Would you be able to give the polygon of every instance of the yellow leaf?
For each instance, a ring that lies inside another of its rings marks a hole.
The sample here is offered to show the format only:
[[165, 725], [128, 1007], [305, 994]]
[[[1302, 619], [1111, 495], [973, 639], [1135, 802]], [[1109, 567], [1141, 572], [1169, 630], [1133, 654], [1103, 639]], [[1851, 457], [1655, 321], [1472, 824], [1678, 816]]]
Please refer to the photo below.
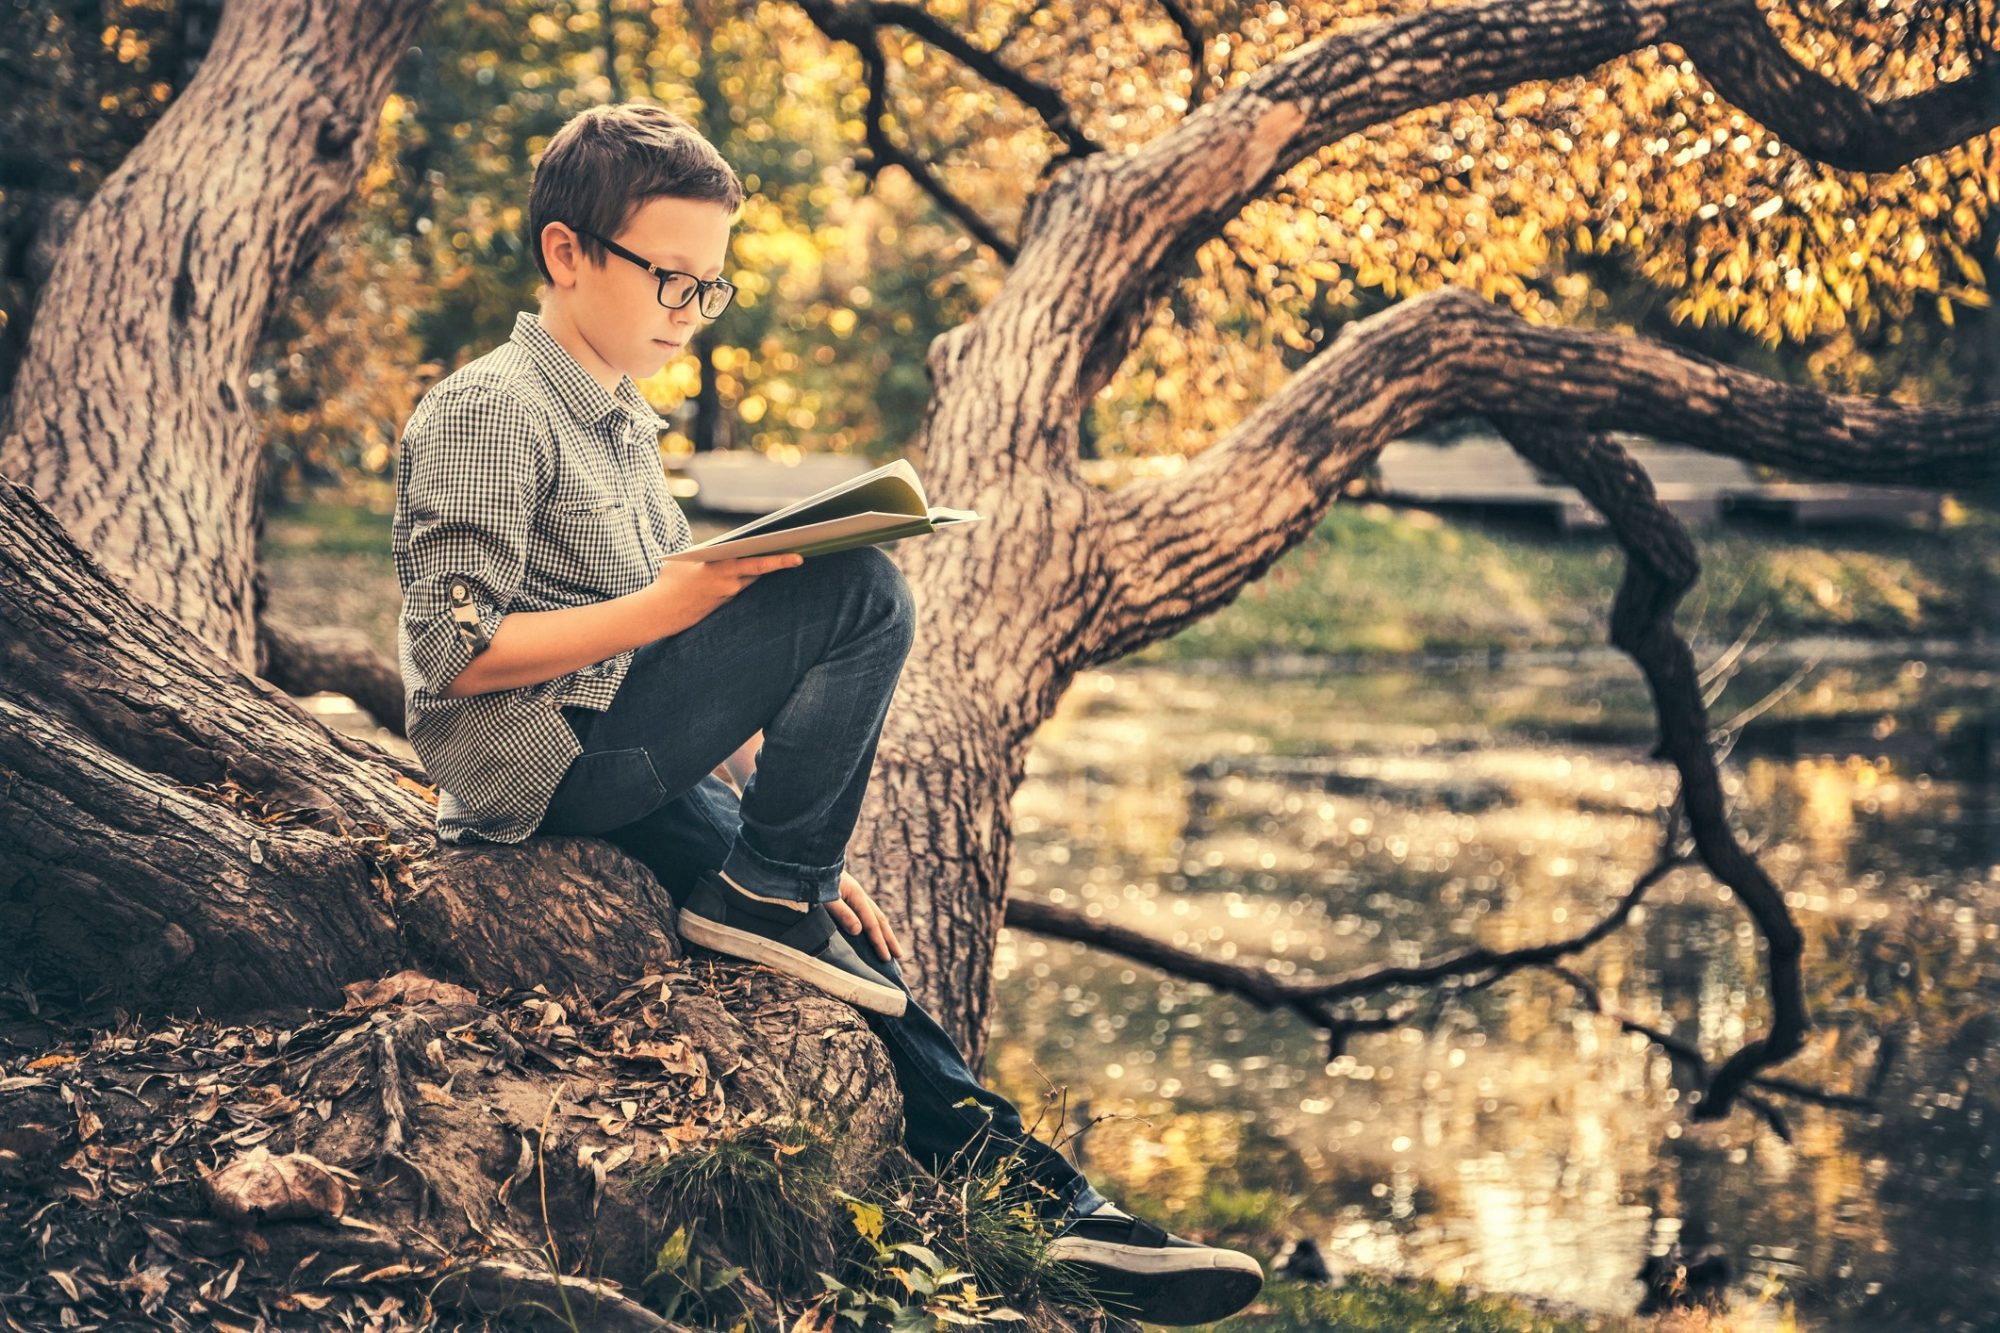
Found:
[[884, 1226], [884, 1211], [880, 1206], [850, 1197], [844, 1200], [852, 1216], [857, 1232], [868, 1240], [879, 1242]]

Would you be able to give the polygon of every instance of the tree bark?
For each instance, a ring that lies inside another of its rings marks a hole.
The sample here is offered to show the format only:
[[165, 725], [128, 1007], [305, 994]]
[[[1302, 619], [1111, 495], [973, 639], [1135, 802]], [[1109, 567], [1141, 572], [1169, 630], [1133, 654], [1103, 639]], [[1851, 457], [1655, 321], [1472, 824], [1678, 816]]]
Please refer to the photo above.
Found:
[[26, 354], [0, 426], [0, 473], [33, 489], [82, 544], [152, 605], [244, 670], [259, 670], [253, 596], [254, 471], [262, 447], [245, 390], [248, 365], [275, 299], [310, 266], [329, 227], [354, 191], [374, 145], [374, 130], [400, 57], [429, 10], [427, 2], [274, 0], [229, 5], [196, 76], [86, 207], [40, 299]]

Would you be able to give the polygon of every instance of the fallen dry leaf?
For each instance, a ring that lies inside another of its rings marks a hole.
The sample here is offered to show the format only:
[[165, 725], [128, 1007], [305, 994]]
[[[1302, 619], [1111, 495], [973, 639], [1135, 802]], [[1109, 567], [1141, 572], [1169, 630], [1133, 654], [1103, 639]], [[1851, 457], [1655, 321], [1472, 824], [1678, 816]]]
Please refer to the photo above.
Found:
[[439, 800], [436, 787], [419, 783], [405, 775], [399, 774], [396, 779], [397, 785], [422, 797], [430, 804], [437, 805]]
[[406, 969], [388, 977], [373, 981], [351, 983], [344, 988], [346, 998], [345, 1011], [355, 1011], [397, 1002], [412, 1004], [428, 1001], [469, 1005], [477, 1000], [475, 994], [464, 987], [431, 978], [413, 969]]
[[118, 1282], [118, 1287], [136, 1300], [143, 1311], [151, 1313], [170, 1292], [170, 1267], [156, 1266], [129, 1274]]
[[331, 1167], [308, 1154], [292, 1153], [277, 1157], [260, 1145], [224, 1167], [202, 1176], [212, 1209], [226, 1219], [248, 1227], [261, 1221], [293, 1218], [328, 1219], [341, 1217], [349, 1202], [349, 1189]]

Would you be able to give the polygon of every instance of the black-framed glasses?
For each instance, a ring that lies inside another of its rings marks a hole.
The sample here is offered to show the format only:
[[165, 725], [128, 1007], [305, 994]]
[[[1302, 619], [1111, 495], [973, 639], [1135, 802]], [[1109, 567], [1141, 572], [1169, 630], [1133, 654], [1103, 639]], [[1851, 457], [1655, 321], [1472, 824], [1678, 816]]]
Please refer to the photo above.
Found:
[[700, 298], [699, 311], [704, 318], [715, 319], [728, 307], [736, 291], [734, 284], [723, 279], [703, 280], [694, 274], [661, 267], [593, 230], [571, 227], [580, 234], [592, 237], [612, 253], [637, 265], [658, 278], [657, 300], [661, 306], [670, 309], [682, 308], [699, 293]]

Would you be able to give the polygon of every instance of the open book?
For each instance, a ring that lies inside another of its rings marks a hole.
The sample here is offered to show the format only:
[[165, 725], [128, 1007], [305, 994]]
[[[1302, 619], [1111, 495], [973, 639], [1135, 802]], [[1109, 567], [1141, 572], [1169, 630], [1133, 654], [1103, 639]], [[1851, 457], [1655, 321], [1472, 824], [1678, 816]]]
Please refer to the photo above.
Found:
[[899, 459], [665, 558], [671, 560], [702, 562], [773, 553], [798, 553], [807, 557], [865, 545], [881, 544], [983, 519], [975, 511], [929, 506], [914, 468], [906, 459]]

